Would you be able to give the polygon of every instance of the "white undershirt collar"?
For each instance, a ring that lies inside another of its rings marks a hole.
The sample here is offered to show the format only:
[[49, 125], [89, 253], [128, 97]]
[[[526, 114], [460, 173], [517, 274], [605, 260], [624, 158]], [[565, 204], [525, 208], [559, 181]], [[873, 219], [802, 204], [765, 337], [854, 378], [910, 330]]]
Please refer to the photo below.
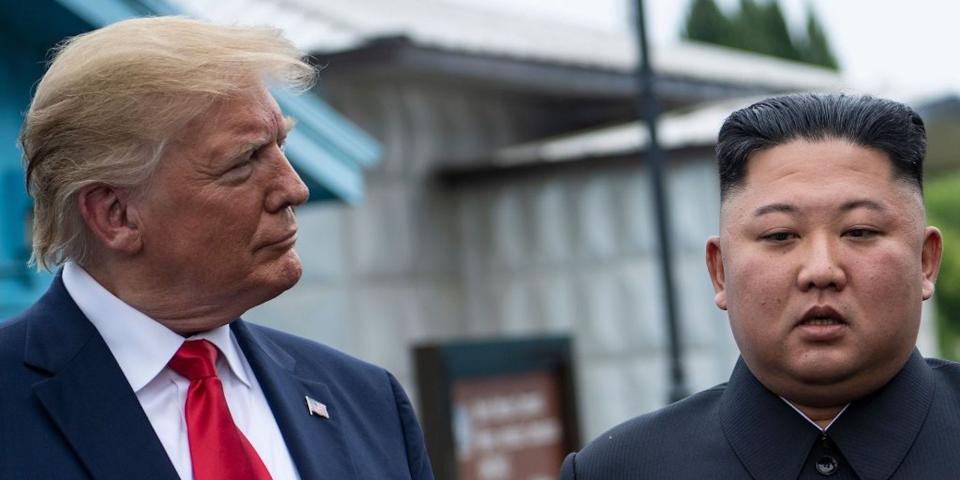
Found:
[[793, 403], [781, 396], [779, 398], [786, 403], [794, 410], [810, 423], [823, 433], [825, 433], [837, 420], [845, 411], [849, 407], [849, 403], [842, 408], [832, 420], [828, 423], [826, 427], [822, 427], [810, 418], [796, 406]]

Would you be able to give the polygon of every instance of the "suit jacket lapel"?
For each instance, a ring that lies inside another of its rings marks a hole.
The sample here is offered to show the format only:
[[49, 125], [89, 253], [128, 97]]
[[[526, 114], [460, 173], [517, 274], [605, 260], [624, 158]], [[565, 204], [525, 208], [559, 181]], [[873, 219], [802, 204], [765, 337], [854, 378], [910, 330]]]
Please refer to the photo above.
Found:
[[[231, 326], [240, 346], [252, 368], [272, 410], [301, 478], [341, 480], [359, 478], [342, 432], [342, 420], [338, 415], [337, 402], [346, 400], [333, 398], [327, 386], [315, 378], [303, 378], [297, 373], [295, 359], [285, 352], [270, 340], [240, 320], [236, 320]], [[306, 396], [326, 404], [330, 415], [329, 419], [310, 415], [306, 403]]]
[[28, 365], [48, 373], [51, 377], [34, 385], [34, 393], [93, 477], [100, 479], [178, 479], [176, 472], [133, 392], [101, 336], [85, 317], [67, 293], [58, 274], [48, 291], [38, 302], [28, 328], [24, 362]]

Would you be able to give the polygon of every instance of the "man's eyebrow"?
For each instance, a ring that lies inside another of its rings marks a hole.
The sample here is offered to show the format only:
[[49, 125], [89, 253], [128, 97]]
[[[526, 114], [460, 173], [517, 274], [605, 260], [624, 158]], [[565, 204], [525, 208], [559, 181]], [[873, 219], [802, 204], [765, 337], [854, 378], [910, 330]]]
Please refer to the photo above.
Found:
[[792, 205], [784, 203], [774, 203], [759, 207], [754, 212], [754, 216], [757, 217], [772, 213], [786, 213], [791, 214], [797, 212], [797, 208]]
[[232, 159], [242, 156], [257, 149], [261, 146], [261, 142], [258, 140], [256, 141], [245, 141], [237, 144], [227, 150], [223, 157], [225, 160]]
[[[848, 201], [840, 205], [838, 210], [844, 213], [861, 208], [863, 208], [879, 212], [886, 211], [886, 208], [878, 202], [867, 199], [857, 199]], [[754, 216], [757, 217], [773, 213], [782, 213], [793, 214], [798, 212], [798, 208], [793, 205], [785, 203], [774, 203], [759, 207], [754, 212]]]
[[883, 205], [875, 201], [867, 199], [858, 199], [846, 202], [840, 206], [839, 210], [843, 212], [848, 212], [859, 208], [863, 208], [880, 212], [887, 210]]
[[[266, 139], [257, 137], [250, 139], [233, 146], [224, 154], [224, 158], [235, 158], [262, 147], [264, 143], [267, 143]], [[295, 126], [297, 122], [295, 118], [287, 116], [283, 116], [281, 123], [281, 138], [286, 137]], [[257, 131], [259, 126], [254, 123], [249, 125], [242, 125], [236, 130], [241, 134], [247, 131]]]
[[288, 116], [284, 116], [282, 122], [282, 132], [284, 136], [290, 133], [297, 124], [297, 120], [293, 117]]

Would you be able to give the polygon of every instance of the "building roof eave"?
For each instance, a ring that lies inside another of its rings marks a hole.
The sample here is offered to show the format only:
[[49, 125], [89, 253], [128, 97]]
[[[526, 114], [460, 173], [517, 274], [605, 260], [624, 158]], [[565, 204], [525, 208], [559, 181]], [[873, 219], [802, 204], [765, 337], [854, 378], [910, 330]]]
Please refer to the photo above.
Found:
[[[339, 77], [378, 76], [424, 78], [446, 78], [479, 86], [543, 97], [609, 99], [633, 98], [636, 94], [637, 82], [635, 73], [631, 68], [561, 62], [481, 51], [472, 51], [418, 43], [402, 34], [376, 38], [350, 49], [327, 52], [313, 52], [310, 59], [324, 70], [324, 79], [335, 79]], [[795, 85], [773, 82], [759, 77], [755, 80], [745, 76], [734, 80], [726, 77], [712, 78], [707, 75], [688, 75], [674, 68], [658, 70], [656, 90], [661, 101], [668, 105], [689, 105], [717, 99], [784, 92], [802, 89], [840, 88], [841, 82], [833, 82], [828, 78], [799, 82]], [[700, 46], [686, 46], [682, 50], [708, 50], [716, 56], [716, 49]], [[772, 59], [763, 61], [773, 64], [788, 63]], [[812, 68], [798, 67], [805, 71]]]

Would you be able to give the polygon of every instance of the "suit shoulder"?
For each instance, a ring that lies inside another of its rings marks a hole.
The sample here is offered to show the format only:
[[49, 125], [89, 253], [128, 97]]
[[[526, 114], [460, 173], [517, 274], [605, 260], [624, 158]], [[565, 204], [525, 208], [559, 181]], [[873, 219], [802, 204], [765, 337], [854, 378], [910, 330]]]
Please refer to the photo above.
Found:
[[13, 332], [21, 332], [25, 327], [29, 315], [27, 315], [28, 311], [0, 321], [0, 335], [4, 335], [17, 334]]
[[17, 360], [22, 362], [22, 353], [26, 336], [29, 315], [22, 313], [22, 314], [0, 322], [0, 358], [4, 358], [8, 355], [16, 353], [18, 355]]
[[326, 369], [331, 372], [342, 371], [355, 375], [359, 373], [370, 375], [384, 376], [387, 372], [384, 368], [362, 360], [322, 343], [265, 326], [249, 322], [244, 322], [248, 328], [279, 346], [283, 351], [295, 358], [298, 364], [305, 363], [312, 366]]
[[718, 412], [721, 396], [727, 384], [721, 384], [655, 411], [634, 418], [614, 427], [593, 440], [576, 455], [577, 472], [588, 472], [583, 478], [615, 478], [614, 472], [606, 469], [619, 469], [649, 459], [667, 460], [690, 451], [691, 447], [707, 449], [726, 444], [720, 429]]
[[926, 364], [930, 367], [934, 374], [934, 378], [940, 383], [948, 385], [952, 390], [956, 390], [960, 389], [960, 363], [953, 361], [936, 358], [925, 358]]
[[960, 372], [960, 363], [954, 361], [930, 357], [924, 359], [929, 367], [941, 373], [949, 373]]
[[676, 429], [700, 424], [715, 413], [726, 384], [721, 384], [710, 389], [702, 391], [658, 410], [636, 417], [612, 428], [597, 438], [592, 444], [597, 441], [603, 442], [611, 439], [626, 438], [633, 440], [640, 440], [644, 437], [651, 437], [658, 440], [663, 438], [664, 434], [682, 434]]
[[[413, 478], [424, 479], [431, 478], [429, 460], [425, 451], [421, 432], [411, 405], [402, 387], [386, 369], [356, 358], [326, 345], [264, 326], [243, 322], [249, 331], [295, 359], [295, 371], [301, 378], [320, 382], [328, 389], [337, 410], [334, 414], [342, 418], [341, 428], [351, 432], [348, 442], [358, 451], [358, 458], [366, 458], [363, 468], [373, 468], [376, 464], [397, 469], [406, 468]], [[381, 478], [382, 474], [367, 474], [363, 478]]]

